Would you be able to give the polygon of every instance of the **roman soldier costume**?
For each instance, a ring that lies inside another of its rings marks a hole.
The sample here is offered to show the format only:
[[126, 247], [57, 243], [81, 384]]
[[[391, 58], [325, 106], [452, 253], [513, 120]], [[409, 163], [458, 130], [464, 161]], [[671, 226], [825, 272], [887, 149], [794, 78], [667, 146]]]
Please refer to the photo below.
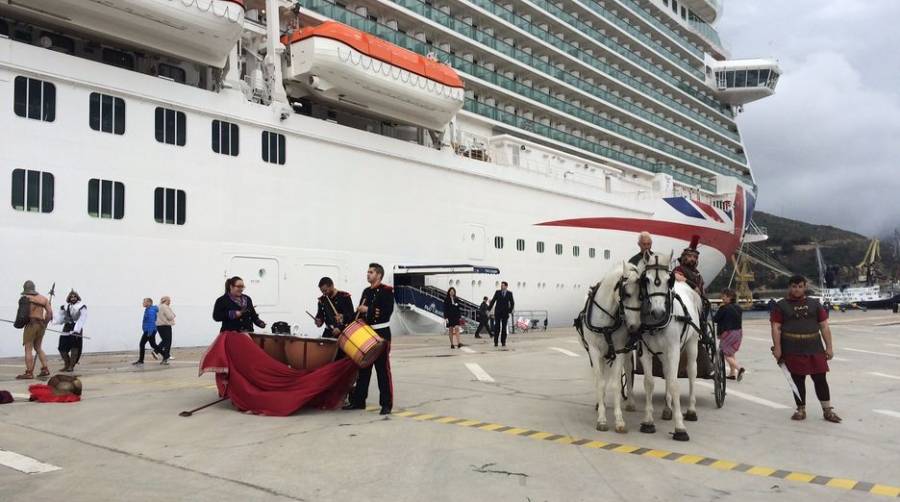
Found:
[[60, 314], [56, 322], [63, 325], [62, 333], [59, 337], [58, 350], [64, 362], [63, 372], [72, 372], [79, 361], [83, 348], [83, 330], [87, 317], [87, 309], [77, 292], [72, 290], [67, 297], [67, 305], [60, 307]]

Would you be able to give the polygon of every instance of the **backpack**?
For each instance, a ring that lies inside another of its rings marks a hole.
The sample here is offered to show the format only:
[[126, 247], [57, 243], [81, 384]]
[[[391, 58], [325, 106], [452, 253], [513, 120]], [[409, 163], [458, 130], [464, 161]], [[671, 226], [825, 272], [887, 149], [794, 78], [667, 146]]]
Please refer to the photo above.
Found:
[[19, 300], [17, 313], [13, 324], [16, 329], [24, 328], [28, 323], [30, 316], [30, 301], [28, 297], [23, 295]]

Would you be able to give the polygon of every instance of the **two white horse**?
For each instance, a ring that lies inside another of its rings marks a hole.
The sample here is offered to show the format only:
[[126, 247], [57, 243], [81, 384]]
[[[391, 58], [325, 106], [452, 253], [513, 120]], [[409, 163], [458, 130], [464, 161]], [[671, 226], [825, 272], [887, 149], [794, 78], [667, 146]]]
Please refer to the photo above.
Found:
[[[622, 353], [628, 339], [628, 333], [642, 331], [641, 362], [644, 370], [645, 414], [640, 431], [647, 433], [655, 432], [652, 399], [654, 387], [652, 372], [654, 354], [660, 358], [666, 383], [666, 397], [667, 407], [663, 414], [663, 419], [675, 418], [674, 439], [682, 441], [690, 440], [683, 422], [696, 420], [695, 386], [701, 302], [699, 295], [683, 282], [675, 281], [669, 266], [672, 254], [661, 261], [659, 255], [653, 255], [649, 261], [643, 260], [636, 266], [627, 263], [614, 267], [594, 290], [580, 319], [585, 327], [582, 337], [591, 358], [597, 391], [598, 409], [597, 430], [607, 430], [605, 395], [610, 382], [614, 383], [613, 404], [616, 432], [628, 432], [622, 413], [622, 373], [626, 373], [629, 402], [633, 394], [633, 385], [630, 353]], [[686, 358], [686, 371], [689, 382], [688, 412], [682, 416], [678, 378], [679, 363], [683, 351]]]

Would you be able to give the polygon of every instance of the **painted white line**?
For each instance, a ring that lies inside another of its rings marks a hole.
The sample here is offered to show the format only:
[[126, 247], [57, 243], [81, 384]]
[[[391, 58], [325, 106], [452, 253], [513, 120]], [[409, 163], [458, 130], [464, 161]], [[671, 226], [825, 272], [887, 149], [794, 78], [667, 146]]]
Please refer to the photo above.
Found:
[[900, 354], [895, 353], [879, 352], [865, 350], [845, 347], [842, 349], [845, 350], [854, 352], [878, 355], [892, 357], [896, 357], [900, 358]]
[[873, 412], [884, 415], [896, 418], [900, 418], [900, 412], [892, 411], [890, 410], [874, 409]]
[[898, 344], [886, 343], [887, 346], [893, 347], [900, 348], [900, 344]]
[[62, 469], [61, 468], [50, 464], [43, 463], [35, 459], [10, 451], [4, 450], [0, 450], [0, 464], [27, 474], [33, 474], [50, 472]]
[[484, 382], [492, 383], [496, 381], [480, 366], [476, 363], [465, 363], [465, 365], [470, 372], [475, 376], [477, 380]]
[[12, 397], [15, 399], [25, 400], [29, 400], [30, 398], [30, 394], [15, 393], [11, 393]]
[[566, 355], [570, 357], [579, 357], [579, 355], [573, 352], [566, 349], [555, 347], [548, 347], [552, 350], [554, 350]]
[[477, 352], [469, 347], [465, 346], [459, 348], [463, 352], [471, 354], [477, 353]]
[[900, 380], [900, 376], [898, 376], [877, 372], [866, 372], [871, 375], [890, 379], [899, 380]]
[[[787, 406], [762, 398], [731, 389], [731, 388], [726, 387], [726, 396], [733, 396], [752, 402], [775, 409], [791, 409], [792, 407]], [[695, 383], [698, 385], [710, 388], [713, 388], [713, 384], [698, 379]]]

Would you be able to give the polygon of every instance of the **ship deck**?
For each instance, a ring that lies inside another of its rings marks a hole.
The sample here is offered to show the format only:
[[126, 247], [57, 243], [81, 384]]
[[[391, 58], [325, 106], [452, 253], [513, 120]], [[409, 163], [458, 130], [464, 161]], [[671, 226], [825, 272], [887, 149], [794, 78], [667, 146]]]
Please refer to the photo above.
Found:
[[[626, 412], [629, 433], [596, 432], [592, 378], [586, 357], [571, 328], [512, 335], [508, 351], [497, 351], [486, 341], [465, 336], [471, 351], [450, 351], [444, 336], [399, 337], [391, 350], [396, 400], [394, 414], [385, 418], [372, 411], [304, 411], [284, 419], [238, 413], [226, 401], [183, 419], [178, 413], [217, 399], [212, 376], [197, 377], [197, 363], [203, 349], [176, 349], [171, 367], [148, 364], [142, 369], [132, 368], [133, 353], [87, 355], [79, 369], [85, 386], [83, 402], [72, 404], [39, 404], [22, 401], [0, 406], [0, 500], [111, 500], [370, 500], [374, 501], [435, 500], [741, 500], [879, 500], [881, 495], [900, 496], [900, 441], [900, 316], [886, 311], [833, 313], [832, 320], [837, 355], [829, 375], [835, 407], [845, 420], [840, 426], [823, 421], [809, 384], [809, 417], [806, 422], [791, 422], [792, 399], [784, 378], [769, 356], [768, 322], [750, 313], [745, 316], [745, 337], [739, 358], [748, 369], [743, 383], [730, 382], [725, 407], [717, 410], [707, 381], [698, 388], [698, 422], [686, 423], [692, 440], [684, 444], [670, 439], [671, 423], [657, 419], [662, 406], [662, 381], [656, 384], [657, 434], [638, 433], [642, 412]], [[24, 395], [28, 384], [13, 380], [22, 367], [21, 359], [0, 359], [0, 388]], [[46, 472], [29, 473], [20, 455], [39, 461]], [[636, 385], [638, 410], [643, 408], [643, 390], [639, 376]], [[373, 381], [369, 405], [377, 403], [377, 389]]]

